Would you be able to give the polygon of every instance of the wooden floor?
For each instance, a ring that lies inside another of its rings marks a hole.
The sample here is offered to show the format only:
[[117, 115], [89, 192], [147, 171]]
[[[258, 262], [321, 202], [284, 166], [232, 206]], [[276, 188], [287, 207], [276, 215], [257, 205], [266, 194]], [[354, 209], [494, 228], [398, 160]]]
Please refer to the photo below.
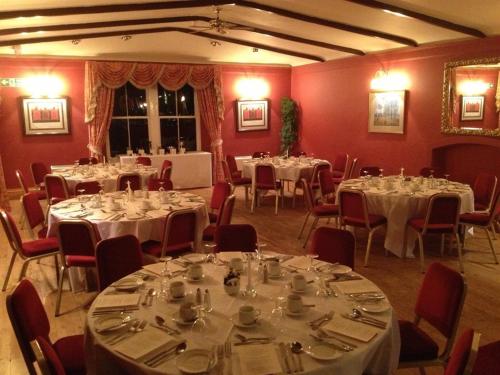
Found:
[[[466, 242], [465, 271], [468, 287], [468, 292], [459, 329], [459, 334], [466, 327], [472, 327], [482, 333], [481, 344], [500, 340], [500, 266], [494, 263], [484, 234], [480, 233]], [[413, 308], [417, 292], [423, 276], [420, 272], [417, 259], [400, 259], [392, 255], [384, 256], [382, 231], [375, 235], [369, 267], [362, 267], [367, 235], [360, 230], [357, 235], [356, 271], [375, 282], [388, 296], [399, 318], [412, 320], [413, 316]], [[267, 249], [284, 253], [297, 254], [304, 253], [302, 242], [296, 239], [305, 215], [305, 210], [300, 199], [296, 208], [292, 210], [289, 200], [285, 209], [279, 208], [278, 217], [274, 215], [274, 199], [268, 199], [253, 215], [244, 205], [243, 194], [237, 188], [237, 201], [233, 218], [233, 223], [251, 223], [256, 227], [259, 237], [259, 241], [267, 244]], [[34, 263], [29, 267], [27, 276], [33, 281], [45, 305], [51, 324], [51, 339], [82, 332], [85, 319], [85, 311], [82, 307], [95, 293], [72, 293], [66, 290], [63, 295], [62, 316], [54, 319], [54, 308], [56, 296], [56, 285], [54, 265], [51, 260], [45, 260], [38, 264]], [[7, 375], [25, 374], [26, 370], [5, 309], [5, 291], [1, 295], [0, 326], [0, 374]], [[457, 256], [451, 255], [439, 256], [439, 239], [428, 238], [426, 242], [426, 265], [438, 261], [458, 270]], [[2, 283], [11, 253], [4, 233], [0, 230], [0, 273]], [[15, 285], [21, 262], [17, 262], [8, 289]], [[210, 189], [200, 189], [192, 191], [208, 199], [210, 195]], [[19, 210], [19, 201], [12, 201], [13, 211], [18, 218]], [[418, 374], [417, 370], [399, 370], [396, 374]], [[427, 374], [443, 374], [442, 370], [437, 368], [427, 370]], [[494, 241], [497, 253], [500, 253], [500, 238]], [[28, 233], [23, 232], [24, 238], [28, 238]]]

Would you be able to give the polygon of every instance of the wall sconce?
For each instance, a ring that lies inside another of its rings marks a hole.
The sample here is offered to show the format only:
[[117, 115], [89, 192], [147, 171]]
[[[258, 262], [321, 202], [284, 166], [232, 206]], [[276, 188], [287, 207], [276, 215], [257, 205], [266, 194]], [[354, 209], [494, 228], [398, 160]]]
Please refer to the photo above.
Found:
[[459, 93], [463, 95], [469, 96], [480, 95], [485, 94], [486, 91], [493, 86], [491, 83], [488, 83], [481, 80], [466, 80], [461, 82], [458, 88]]
[[383, 91], [394, 91], [403, 90], [407, 89], [409, 85], [409, 81], [407, 75], [403, 73], [399, 72], [389, 72], [381, 69], [376, 72], [375, 77], [371, 81], [370, 86], [372, 90]]
[[235, 90], [237, 94], [240, 99], [261, 99], [265, 98], [269, 96], [270, 88], [268, 83], [264, 79], [258, 78], [242, 78], [237, 81], [235, 85]]
[[62, 80], [58, 77], [45, 75], [47, 76], [34, 76], [26, 78], [24, 85], [30, 96], [36, 98], [44, 97], [55, 98], [60, 97], [64, 89], [64, 85]]

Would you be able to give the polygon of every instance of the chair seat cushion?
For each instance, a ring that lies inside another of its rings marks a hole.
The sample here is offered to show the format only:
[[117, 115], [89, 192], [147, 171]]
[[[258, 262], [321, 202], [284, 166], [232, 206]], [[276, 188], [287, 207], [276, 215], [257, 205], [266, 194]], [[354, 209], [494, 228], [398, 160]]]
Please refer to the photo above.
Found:
[[474, 210], [477, 211], [484, 211], [488, 209], [488, 206], [487, 205], [476, 202], [474, 204]]
[[38, 239], [36, 240], [23, 242], [22, 245], [23, 254], [28, 257], [31, 257], [59, 251], [59, 245], [56, 237], [49, 237], [48, 238]]
[[339, 209], [338, 205], [330, 204], [321, 204], [323, 205], [318, 205], [314, 207], [312, 211], [314, 216], [337, 216], [339, 213]]
[[[453, 233], [454, 227], [454, 225], [450, 224], [428, 224], [427, 227], [427, 232], [430, 233]], [[425, 220], [424, 218], [413, 218], [408, 221], [408, 225], [409, 225], [414, 229], [419, 232], [422, 232], [424, 228]]]
[[251, 185], [252, 182], [251, 178], [243, 177], [239, 178], [235, 178], [233, 177], [232, 181], [233, 185], [237, 186], [244, 185]]
[[84, 340], [83, 335], [76, 335], [64, 337], [55, 342], [53, 346], [67, 373], [68, 374], [77, 375], [86, 373], [84, 354]]
[[215, 223], [217, 221], [217, 217], [218, 217], [217, 213], [213, 213], [211, 211], [208, 215], [210, 224], [211, 223]]
[[203, 234], [203, 238], [202, 236], [203, 241], [213, 241], [216, 229], [216, 225], [212, 224], [211, 224], [204, 229]]
[[438, 355], [438, 345], [434, 342], [430, 336], [413, 323], [405, 320], [400, 320], [399, 323], [400, 335], [401, 339], [400, 362], [406, 362], [437, 359]]
[[462, 223], [473, 224], [471, 225], [487, 226], [489, 221], [489, 216], [488, 214], [476, 213], [465, 213], [460, 215], [459, 220]]
[[486, 345], [479, 347], [475, 363], [473, 367], [472, 375], [489, 375], [498, 373], [500, 366], [500, 341], [496, 341]]
[[68, 255], [64, 258], [66, 259], [66, 264], [70, 267], [95, 267], [96, 265], [96, 260], [95, 256], [75, 255]]
[[[157, 241], [147, 241], [141, 244], [142, 250], [145, 253], [153, 256], [158, 258], [161, 257], [162, 243]], [[181, 244], [174, 245], [167, 247], [167, 248], [165, 253], [171, 255], [175, 255], [182, 252], [191, 251], [192, 249], [191, 243], [183, 243]]]
[[255, 185], [256, 189], [267, 190], [276, 190], [281, 189], [281, 181], [275, 181], [277, 182], [273, 185], [274, 184], [256, 183]]
[[[369, 214], [368, 217], [368, 223], [370, 228], [376, 227], [387, 223], [387, 219], [384, 216], [380, 215]], [[349, 217], [345, 216], [344, 218], [343, 216], [343, 222], [347, 225], [359, 227], [366, 227], [366, 222], [362, 219], [361, 219], [354, 217]]]

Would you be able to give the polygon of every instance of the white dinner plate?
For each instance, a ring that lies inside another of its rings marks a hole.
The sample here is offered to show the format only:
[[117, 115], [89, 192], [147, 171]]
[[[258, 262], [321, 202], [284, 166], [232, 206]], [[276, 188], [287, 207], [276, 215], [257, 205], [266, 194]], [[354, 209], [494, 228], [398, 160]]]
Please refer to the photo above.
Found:
[[183, 278], [189, 282], [199, 282], [203, 281], [204, 277], [205, 279], [205, 274], [202, 274], [201, 277], [197, 278], [194, 278], [185, 274]]
[[192, 374], [207, 373], [216, 365], [217, 361], [217, 356], [212, 353], [211, 351], [202, 349], [191, 349], [193, 350], [188, 350], [179, 355], [176, 361], [176, 365], [179, 370], [183, 372], [188, 374]]
[[313, 358], [320, 360], [333, 360], [341, 357], [342, 353], [331, 346], [325, 343], [317, 343], [308, 347], [305, 352]]
[[190, 321], [186, 321], [181, 318], [180, 315], [179, 310], [172, 315], [172, 320], [176, 323], [182, 326], [192, 326], [196, 319], [196, 317], [194, 320]]
[[181, 261], [183, 259], [189, 261], [193, 263], [201, 263], [205, 261], [206, 259], [206, 254], [194, 253], [190, 253], [192, 254], [187, 254], [181, 257]]
[[381, 313], [386, 311], [390, 309], [390, 304], [385, 300], [380, 300], [379, 302], [373, 303], [361, 303], [359, 307], [362, 311], [372, 313]]
[[231, 320], [236, 327], [241, 328], [252, 328], [258, 325], [259, 323], [258, 318], [253, 322], [250, 324], [246, 324], [242, 323], [239, 319], [239, 313], [236, 313], [232, 315]]
[[347, 274], [351, 272], [352, 270], [352, 268], [348, 266], [340, 264], [336, 264], [338, 265], [331, 265], [330, 269], [329, 270], [334, 274], [340, 275], [343, 274]]
[[144, 280], [142, 278], [136, 277], [126, 277], [112, 284], [112, 285], [116, 290], [121, 291], [134, 291], [136, 290], [144, 284]]
[[94, 325], [95, 329], [97, 333], [106, 333], [115, 331], [119, 330], [127, 325], [132, 319], [130, 315], [115, 314], [113, 315], [109, 315], [101, 317], [95, 320]]

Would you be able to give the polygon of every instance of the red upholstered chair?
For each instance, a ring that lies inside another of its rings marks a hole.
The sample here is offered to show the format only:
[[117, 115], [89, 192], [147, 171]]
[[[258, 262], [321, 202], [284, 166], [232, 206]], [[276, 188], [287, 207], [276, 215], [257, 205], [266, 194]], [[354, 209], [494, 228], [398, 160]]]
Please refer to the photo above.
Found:
[[136, 159], [136, 163], [139, 164], [146, 166], [151, 166], [152, 162], [151, 163], [151, 158], [144, 156], [138, 156]]
[[319, 187], [321, 195], [321, 201], [325, 203], [335, 203], [335, 185], [332, 171], [328, 169], [329, 170], [323, 170], [319, 171], [318, 176]]
[[245, 206], [248, 202], [248, 191], [252, 184], [251, 178], [241, 177], [233, 177], [227, 162], [224, 160], [220, 161], [224, 175], [225, 181], [231, 185], [232, 189], [232, 193], [234, 193], [235, 189], [240, 186], [244, 187], [245, 191]]
[[47, 195], [47, 201], [49, 206], [70, 198], [70, 195], [67, 183], [64, 177], [57, 175], [47, 174], [44, 179], [45, 183], [45, 188]]
[[163, 179], [171, 179], [172, 169], [172, 162], [169, 160], [164, 160], [162, 164], [162, 166], [160, 174], [160, 178]]
[[[21, 198], [22, 205], [25, 217], [26, 217], [29, 225], [29, 228], [32, 239], [42, 239], [47, 237], [47, 232], [48, 228], [45, 224], [45, 215], [38, 199], [37, 194], [29, 192], [31, 193], [24, 194]], [[37, 228], [36, 231], [36, 236], [35, 233], [35, 228]]]
[[44, 163], [40, 162], [33, 162], [35, 163], [31, 163], [30, 167], [32, 175], [33, 180], [34, 182], [39, 188], [41, 190], [45, 189], [45, 184], [44, 179], [45, 177], [49, 172], [47, 168]]
[[319, 227], [314, 231], [311, 244], [308, 251], [313, 254], [317, 254], [320, 260], [332, 263], [339, 263], [350, 267], [354, 270], [355, 252], [355, 239], [352, 233], [346, 230], [328, 227]]
[[369, 232], [364, 264], [366, 267], [368, 264], [369, 257], [373, 235], [376, 230], [383, 227], [387, 224], [387, 220], [383, 215], [371, 214], [368, 211], [366, 197], [363, 191], [346, 189], [341, 189], [338, 194], [339, 198], [339, 214], [342, 227], [347, 225], [360, 228], [366, 228]]
[[485, 173], [479, 173], [476, 178], [473, 185], [474, 199], [474, 211], [488, 210], [492, 207], [492, 203], [497, 184], [497, 177], [493, 175]]
[[381, 172], [380, 168], [377, 166], [367, 166], [360, 168], [359, 175], [360, 176], [380, 176]]
[[[448, 194], [440, 193], [432, 195], [429, 200], [425, 217], [418, 217], [410, 219], [407, 224], [411, 228], [417, 232], [419, 245], [420, 257], [420, 264], [421, 272], [425, 272], [423, 241], [423, 236], [427, 234], [441, 234], [441, 253], [444, 253], [444, 236], [448, 234], [455, 237], [457, 244], [460, 268], [461, 272], [464, 272], [462, 258], [462, 254], [458, 231], [458, 225], [461, 200], [459, 194]], [[406, 239], [405, 241], [405, 249], [406, 247]]]
[[142, 251], [147, 254], [151, 255], [155, 257], [162, 258], [168, 255], [176, 255], [180, 253], [193, 250], [193, 245], [196, 240], [197, 232], [197, 224], [196, 211], [192, 209], [187, 209], [185, 210], [173, 211], [166, 217], [162, 242], [152, 241], [148, 241], [142, 244]]
[[82, 181], [84, 182], [79, 182], [75, 185], [74, 192], [75, 195], [88, 194], [98, 194], [100, 190], [99, 182], [97, 181]]
[[444, 375], [470, 375], [472, 371], [477, 355], [480, 338], [481, 334], [471, 329], [466, 329], [456, 341], [455, 345], [445, 369]]
[[148, 181], [148, 191], [157, 191], [162, 187], [165, 191], [172, 190], [173, 188], [173, 184], [171, 180], [169, 179], [159, 179], [151, 177]]
[[223, 204], [219, 210], [219, 214], [216, 222], [211, 224], [204, 229], [203, 234], [203, 238], [202, 236], [203, 241], [214, 241], [215, 232], [220, 225], [227, 225], [231, 224], [231, 222], [235, 201], [235, 195], [231, 195], [224, 200]]
[[498, 373], [498, 369], [500, 369], [500, 341], [496, 341], [479, 347], [475, 363], [474, 362], [472, 373], [474, 375], [489, 375]]
[[349, 165], [349, 155], [345, 153], [339, 153], [341, 154], [337, 154], [332, 165], [332, 170], [334, 179], [336, 184], [340, 184], [343, 180], [347, 178], [346, 174], [348, 165]]
[[61, 361], [59, 357], [56, 352], [52, 346], [46, 339], [41, 336], [37, 336], [35, 340], [31, 342], [31, 346], [37, 363], [42, 375], [65, 375], [67, 374]]
[[308, 211], [306, 215], [300, 232], [298, 238], [300, 239], [303, 233], [310, 215], [314, 218], [314, 220], [309, 230], [303, 246], [305, 248], [310, 236], [320, 219], [324, 218], [329, 219], [333, 218], [337, 219], [339, 214], [339, 206], [332, 204], [316, 204], [313, 197], [313, 193], [309, 183], [304, 178], [300, 180], [303, 188], [306, 207]]
[[[313, 191], [320, 189], [319, 180], [319, 172], [327, 170], [330, 171], [331, 167], [330, 163], [326, 162], [318, 162], [313, 168], [312, 174], [309, 183]], [[302, 184], [298, 184], [296, 183], [294, 187], [293, 194], [292, 203], [292, 207], [295, 207], [296, 191], [297, 189], [302, 187]]]
[[[415, 318], [413, 322], [403, 320], [399, 321], [401, 340], [401, 345], [399, 363], [399, 368], [422, 368], [430, 366], [445, 365], [450, 353], [455, 337], [463, 306], [466, 293], [466, 283], [461, 274], [439, 263], [432, 263], [429, 268], [423, 280], [417, 299], [415, 310]], [[446, 342], [444, 348], [439, 354], [439, 346], [427, 333], [420, 328], [419, 323], [423, 319], [445, 337]]]
[[262, 158], [266, 156], [270, 156], [271, 153], [268, 151], [257, 151], [252, 154], [252, 158]]
[[19, 281], [25, 276], [29, 263], [29, 262], [50, 256], [54, 256], [56, 263], [56, 270], [58, 266], [57, 258], [59, 253], [59, 249], [57, 239], [52, 237], [23, 242], [14, 220], [10, 214], [4, 210], [0, 210], [0, 220], [11, 248], [13, 252], [5, 280], [3, 286], [2, 291], [6, 290], [16, 257], [19, 255], [23, 263], [19, 277]]
[[215, 246], [216, 252], [233, 251], [252, 252], [256, 250], [257, 246], [257, 233], [254, 227], [249, 224], [232, 224], [228, 225], [221, 225], [216, 229], [214, 238]]
[[139, 174], [137, 173], [123, 173], [118, 176], [117, 181], [117, 191], [123, 191], [127, 189], [127, 182], [130, 181], [130, 186], [132, 190], [140, 190], [141, 188], [141, 178]]
[[209, 212], [209, 223], [216, 223], [218, 214], [217, 213], [220, 209], [224, 201], [231, 193], [231, 185], [227, 182], [217, 182], [214, 186], [212, 192], [211, 198], [210, 205], [211, 212]]
[[[485, 231], [495, 263], [498, 264], [498, 261], [495, 250], [489, 230], [491, 230], [494, 234], [494, 222], [497, 211], [500, 207], [500, 188], [497, 190], [490, 210], [485, 212], [483, 211], [468, 213], [461, 214], [459, 217], [459, 224], [466, 226], [471, 226], [483, 229]], [[465, 248], [465, 237], [464, 235], [462, 247]]]
[[264, 191], [275, 190], [275, 213], [277, 216], [278, 210], [278, 202], [280, 195], [282, 199], [282, 205], [284, 204], [283, 197], [283, 187], [281, 181], [277, 181], [276, 178], [275, 168], [273, 164], [263, 163], [262, 164], [258, 163], [255, 167], [254, 183], [252, 187], [253, 191], [251, 210], [253, 214], [255, 207], [259, 200], [259, 196], [258, 195], [260, 191]]
[[11, 293], [6, 297], [6, 304], [8, 315], [12, 325], [25, 362], [29, 373], [33, 375], [37, 374], [33, 365], [35, 358], [30, 342], [34, 340], [38, 337], [42, 337], [46, 341], [56, 354], [66, 374], [73, 375], [84, 375], [86, 371], [85, 367], [83, 335], [76, 335], [63, 337], [53, 343], [50, 338], [50, 324], [46, 312], [37, 292], [33, 285], [28, 279], [21, 280]]
[[140, 245], [138, 239], [132, 235], [126, 235], [107, 239], [101, 241], [97, 244], [95, 253], [98, 278], [98, 285], [100, 292], [109, 286], [109, 285], [125, 276], [135, 272], [142, 268], [143, 261], [143, 257]]
[[91, 222], [84, 219], [68, 219], [57, 222], [57, 237], [59, 245], [61, 260], [61, 268], [58, 285], [58, 292], [55, 311], [55, 317], [60, 316], [60, 309], [64, 276], [67, 269], [71, 267], [77, 267], [92, 268], [96, 266], [95, 249], [97, 243], [99, 239], [99, 235]]
[[[20, 186], [25, 194], [30, 192], [28, 185], [21, 171], [16, 169], [15, 173], [18, 180]], [[46, 199], [46, 192], [42, 190], [33, 190], [35, 191], [31, 191], [31, 193], [35, 194], [38, 200], [41, 200]]]
[[226, 161], [228, 165], [232, 177], [237, 178], [241, 178], [242, 176], [242, 171], [238, 170], [236, 161], [234, 156], [232, 155], [226, 155]]

